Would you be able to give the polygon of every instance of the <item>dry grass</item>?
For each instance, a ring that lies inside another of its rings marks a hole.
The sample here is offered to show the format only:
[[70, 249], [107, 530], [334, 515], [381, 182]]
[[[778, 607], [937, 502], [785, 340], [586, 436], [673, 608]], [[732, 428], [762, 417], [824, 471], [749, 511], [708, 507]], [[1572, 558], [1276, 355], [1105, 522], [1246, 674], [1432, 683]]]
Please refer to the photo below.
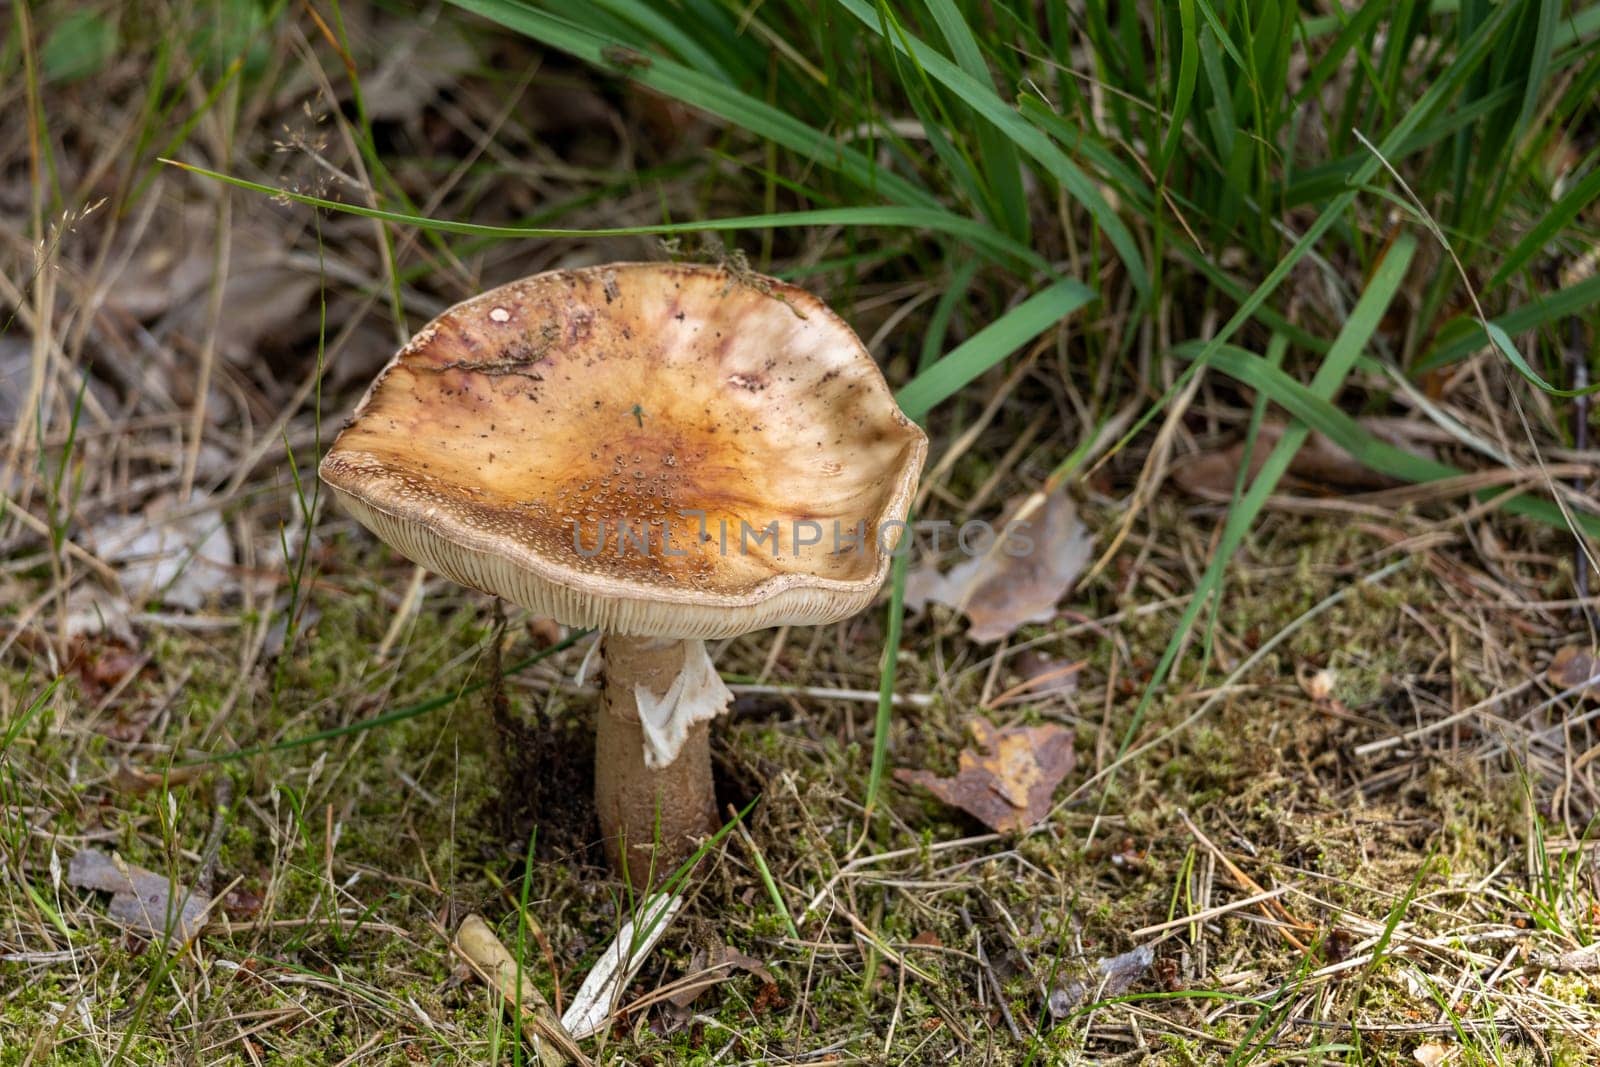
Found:
[[[0, 140], [0, 290], [11, 322], [0, 338], [6, 505], [0, 538], [0, 1062], [454, 1063], [515, 1060], [518, 1040], [448, 948], [462, 915], [483, 912], [556, 1003], [569, 996], [628, 908], [594, 843], [587, 727], [594, 691], [573, 685], [582, 643], [507, 679], [519, 736], [504, 746], [480, 693], [443, 700], [486, 678], [492, 614], [482, 598], [416, 572], [327, 506], [311, 478], [319, 446], [405, 330], [479, 286], [554, 266], [663, 254], [645, 241], [448, 244], [230, 194], [130, 155], [135, 143], [284, 186], [408, 194], [427, 213], [498, 222], [551, 208], [573, 227], [702, 216], [748, 209], [666, 149], [679, 138], [718, 136], [698, 120], [497, 38], [492, 69], [464, 63], [444, 95], [399, 85], [376, 124], [385, 174], [363, 157], [339, 58], [309, 18], [261, 32], [251, 77], [204, 103], [208, 57], [182, 54], [157, 99], [201, 116], [182, 139], [144, 114], [148, 55], [127, 53], [87, 82], [51, 89], [43, 124], [9, 124]], [[591, 1051], [597, 1061], [637, 1063], [1414, 1063], [1437, 1048], [1451, 1064], [1600, 1062], [1600, 867], [1592, 828], [1600, 805], [1595, 695], [1555, 687], [1544, 671], [1559, 646], [1595, 647], [1568, 537], [1462, 503], [1464, 485], [1342, 493], [1287, 487], [1251, 536], [1171, 683], [1121, 752], [1143, 684], [1212, 551], [1221, 507], [1177, 493], [1165, 477], [1175, 457], [1209, 449], [1248, 421], [1248, 398], [1208, 380], [1123, 452], [1107, 452], [1074, 489], [1107, 557], [1053, 622], [980, 647], [942, 610], [907, 621], [891, 763], [948, 770], [978, 709], [1002, 723], [1057, 721], [1075, 730], [1079, 763], [1048, 820], [1005, 839], [901, 786], [867, 819], [872, 704], [836, 695], [878, 686], [881, 612], [825, 629], [758, 633], [712, 649], [725, 676], [753, 686], [810, 686], [803, 696], [753, 689], [738, 700], [716, 747], [724, 803], [753, 812], [696, 870], [688, 906], [629, 992], [632, 1007]], [[923, 515], [961, 521], [1043, 485], [1096, 411], [1141, 410], [1174, 375], [1163, 353], [1183, 320], [1214, 321], [1221, 305], [1131, 319], [1113, 294], [1099, 318], [1060, 332], [936, 415]], [[1457, 457], [1492, 454], [1526, 480], [1593, 475], [1600, 459], [1527, 432], [1498, 368], [1475, 360], [1421, 394], [1371, 380], [1413, 443]], [[930, 311], [940, 279], [845, 272], [841, 233], [769, 239], [772, 262], [830, 298], [902, 380], [910, 358], [892, 337]], [[176, 955], [108, 918], [105, 900], [60, 878], [71, 855], [92, 845], [218, 897], [207, 933]], [[175, 571], [141, 595], [113, 534], [124, 515], [172, 531]], [[342, 13], [367, 55], [445, 46], [355, 5]], [[764, 963], [775, 982], [735, 968], [689, 1003], [669, 998], [725, 944]], [[1143, 944], [1155, 961], [1124, 994], [1104, 996], [1094, 965]], [[511, 664], [551, 643], [548, 624], [513, 614], [502, 658]], [[1029, 691], [1025, 653], [1082, 665], [1071, 688]], [[36, 78], [0, 88], [6, 114], [35, 113]], [[1521, 388], [1528, 428], [1556, 426], [1563, 413]], [[371, 730], [362, 722], [424, 701], [438, 707]], [[764, 863], [797, 930], [791, 933], [762, 881]], [[1439, 433], [1424, 404], [1450, 415], [1462, 433]], [[612, 177], [655, 167], [655, 186]], [[162, 606], [189, 579], [194, 600]]]

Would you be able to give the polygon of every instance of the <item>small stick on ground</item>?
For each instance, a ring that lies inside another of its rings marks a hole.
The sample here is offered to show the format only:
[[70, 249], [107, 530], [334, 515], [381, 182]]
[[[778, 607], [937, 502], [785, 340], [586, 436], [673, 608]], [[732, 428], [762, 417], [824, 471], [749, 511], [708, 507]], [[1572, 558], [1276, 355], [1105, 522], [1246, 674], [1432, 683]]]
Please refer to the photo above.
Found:
[[484, 981], [500, 993], [507, 1007], [514, 1012], [520, 1010], [521, 1028], [541, 1067], [564, 1067], [571, 1062], [583, 1067], [592, 1067], [591, 1062], [578, 1047], [540, 992], [519, 969], [518, 963], [480, 916], [471, 913], [462, 922], [454, 942], [454, 949]]
[[[1304, 933], [1314, 928], [1298, 919], [1284, 906], [1244, 872], [1197, 827], [1185, 811], [1180, 810], [1178, 814], [1195, 840], [1221, 864], [1241, 887], [1260, 897], [1260, 909], [1271, 918], [1275, 912], [1278, 919]], [[1283, 938], [1302, 953], [1309, 950], [1288, 928], [1279, 927], [1278, 931]]]
[[1541, 969], [1566, 974], [1600, 974], [1600, 944], [1592, 944], [1575, 950], [1563, 953], [1534, 952], [1529, 954], [1529, 962], [1531, 966]]
[[975, 954], [995, 998], [996, 1003], [1009, 1030], [1016, 1041], [1021, 1042], [1023, 1037], [1010, 1009], [1005, 991], [990, 962], [982, 943], [981, 933], [974, 923], [967, 908], [963, 905], [959, 910], [962, 919], [969, 932], [973, 935]]

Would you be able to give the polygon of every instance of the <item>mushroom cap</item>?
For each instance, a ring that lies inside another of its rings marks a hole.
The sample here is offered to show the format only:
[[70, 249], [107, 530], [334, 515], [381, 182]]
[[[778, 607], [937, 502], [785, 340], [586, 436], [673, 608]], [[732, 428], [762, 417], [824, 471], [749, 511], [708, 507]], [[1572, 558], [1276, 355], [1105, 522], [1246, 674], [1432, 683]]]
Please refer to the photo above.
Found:
[[748, 273], [695, 265], [626, 263], [533, 275], [455, 305], [423, 328], [381, 372], [320, 464], [320, 475], [350, 512], [389, 545], [431, 570], [568, 624], [633, 635], [715, 638], [783, 624], [818, 625], [850, 616], [868, 605], [887, 573], [926, 454], [926, 435], [900, 411], [874, 360], [852, 330], [816, 297], [797, 287]]

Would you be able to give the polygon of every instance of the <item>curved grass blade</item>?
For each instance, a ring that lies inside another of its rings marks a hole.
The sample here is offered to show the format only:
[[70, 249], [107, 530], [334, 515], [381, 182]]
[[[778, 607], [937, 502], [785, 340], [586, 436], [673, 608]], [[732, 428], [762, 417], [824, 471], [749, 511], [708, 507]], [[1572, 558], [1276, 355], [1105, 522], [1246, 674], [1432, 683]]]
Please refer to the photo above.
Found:
[[919, 421], [934, 407], [1051, 326], [1094, 300], [1095, 292], [1076, 280], [1068, 279], [1056, 283], [1033, 295], [945, 355], [942, 359], [917, 375], [896, 394], [897, 401], [908, 417]]
[[[1582, 313], [1600, 301], [1600, 273], [1583, 281], [1538, 298], [1490, 321], [1505, 334], [1515, 334], [1537, 329], [1561, 319]], [[1482, 325], [1474, 319], [1464, 319], [1448, 325], [1441, 331], [1450, 335], [1414, 366], [1414, 373], [1424, 373], [1460, 360], [1483, 346], [1489, 338]]]
[[[1258, 355], [1230, 344], [1211, 353], [1207, 365], [1253, 388], [1314, 431], [1320, 433], [1368, 469], [1414, 484], [1457, 478], [1468, 473], [1460, 468], [1403, 450], [1369, 433], [1358, 421]], [[1502, 499], [1499, 504], [1504, 510], [1563, 530], [1569, 526], [1559, 507], [1550, 501], [1524, 495]], [[1600, 516], [1573, 514], [1571, 518], [1592, 536], [1600, 536]], [[1484, 501], [1503, 495], [1502, 488], [1481, 490], [1472, 495]], [[1181, 357], [1190, 357], [1198, 353], [1198, 345], [1185, 345], [1174, 351]]]
[[447, 233], [500, 238], [594, 237], [679, 234], [706, 231], [732, 231], [784, 226], [808, 227], [846, 225], [925, 229], [957, 236], [977, 247], [1020, 257], [1038, 269], [1049, 270], [1049, 264], [1035, 252], [1015, 242], [987, 224], [936, 208], [887, 205], [841, 207], [657, 225], [585, 229], [501, 226], [441, 220], [331, 200], [274, 187], [173, 160], [163, 160], [170, 165], [213, 180], [275, 198], [285, 198], [305, 205]]

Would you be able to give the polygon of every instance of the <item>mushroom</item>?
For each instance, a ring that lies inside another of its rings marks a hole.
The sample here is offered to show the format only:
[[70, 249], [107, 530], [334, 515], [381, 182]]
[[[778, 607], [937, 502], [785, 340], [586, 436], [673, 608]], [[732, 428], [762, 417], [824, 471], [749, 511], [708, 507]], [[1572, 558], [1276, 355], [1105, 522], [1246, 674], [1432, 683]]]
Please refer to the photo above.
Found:
[[872, 357], [849, 327], [811, 293], [773, 279], [706, 266], [625, 263], [528, 276], [458, 304], [428, 324], [385, 366], [320, 464], [320, 475], [352, 515], [394, 549], [435, 572], [569, 625], [599, 629], [605, 677], [597, 728], [595, 795], [608, 859], [642, 889], [717, 825], [709, 747], [709, 724], [731, 701], [703, 643], [773, 626], [826, 624], [856, 614], [873, 599], [887, 572], [925, 456], [927, 438], [899, 409]]

